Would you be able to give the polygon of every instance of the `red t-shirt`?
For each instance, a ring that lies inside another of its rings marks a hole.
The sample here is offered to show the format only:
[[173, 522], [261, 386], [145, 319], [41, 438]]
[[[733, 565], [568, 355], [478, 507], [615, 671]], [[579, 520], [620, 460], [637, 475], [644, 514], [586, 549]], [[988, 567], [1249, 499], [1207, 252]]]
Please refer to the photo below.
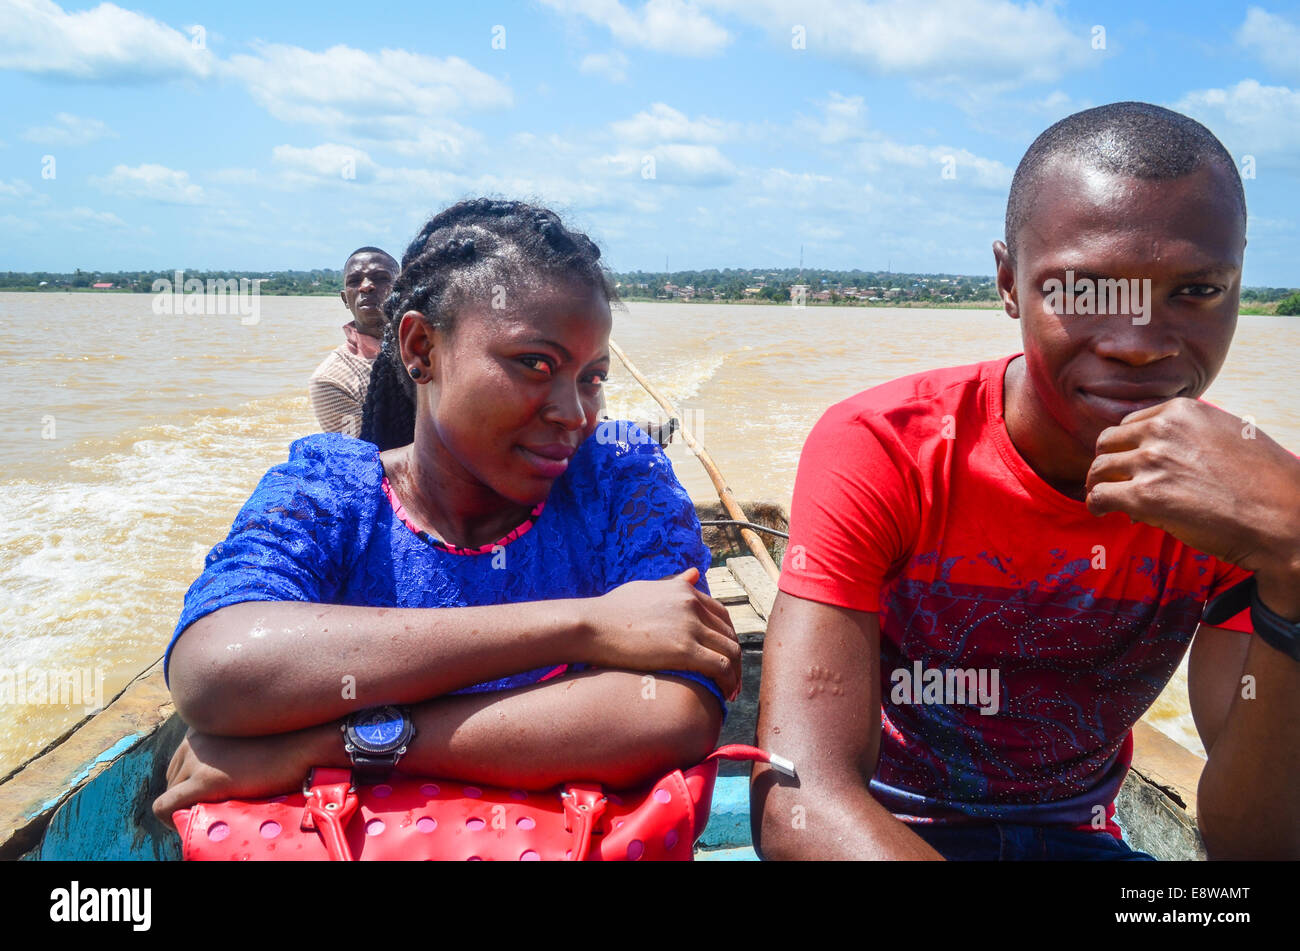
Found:
[[[1163, 689], [1191, 641], [1207, 600], [1250, 575], [1183, 544], [1166, 532], [1115, 513], [1099, 518], [1043, 481], [1013, 448], [1003, 417], [1003, 379], [1012, 358], [923, 373], [881, 385], [831, 407], [813, 429], [803, 449], [791, 509], [791, 531], [779, 587], [797, 597], [880, 615], [882, 739], [872, 794], [902, 819], [939, 822], [977, 819], [1090, 826], [1100, 805], [1109, 819], [1132, 753], [1131, 728]], [[1222, 626], [1249, 632], [1248, 611]]]

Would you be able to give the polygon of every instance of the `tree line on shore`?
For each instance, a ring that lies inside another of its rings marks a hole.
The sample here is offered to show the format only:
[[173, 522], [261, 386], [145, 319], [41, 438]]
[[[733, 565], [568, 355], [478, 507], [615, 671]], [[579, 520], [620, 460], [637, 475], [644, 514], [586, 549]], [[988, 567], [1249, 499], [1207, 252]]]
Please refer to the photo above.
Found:
[[[743, 301], [786, 303], [799, 295], [808, 303], [961, 303], [996, 302], [998, 292], [991, 276], [800, 268], [731, 268], [661, 272], [632, 271], [610, 273], [622, 298], [632, 300]], [[0, 291], [82, 291], [152, 293], [155, 280], [175, 281], [176, 271], [86, 271], [79, 268], [73, 272], [0, 272]], [[261, 295], [336, 296], [342, 289], [342, 271], [333, 269], [266, 271], [184, 270], [183, 278], [200, 280], [259, 279]], [[1300, 288], [1248, 287], [1241, 291], [1242, 310], [1300, 316]]]

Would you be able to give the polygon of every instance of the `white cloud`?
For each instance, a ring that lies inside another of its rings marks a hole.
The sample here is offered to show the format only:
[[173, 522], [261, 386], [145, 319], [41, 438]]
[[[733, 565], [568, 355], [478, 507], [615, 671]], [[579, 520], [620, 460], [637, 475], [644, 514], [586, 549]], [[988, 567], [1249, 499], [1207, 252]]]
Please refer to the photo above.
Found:
[[0, 216], [0, 229], [9, 232], [17, 231], [30, 232], [48, 232], [52, 224], [62, 225], [68, 230], [76, 232], [87, 232], [127, 228], [127, 223], [113, 213], [99, 211], [83, 206], [78, 206], [71, 208], [57, 208], [41, 212], [39, 223], [11, 215]]
[[7, 233], [22, 232], [31, 233], [35, 233], [40, 230], [35, 222], [29, 219], [20, 218], [13, 215], [5, 214], [7, 215], [0, 215], [0, 229]]
[[[476, 190], [465, 177], [453, 172], [431, 168], [396, 167], [375, 169], [375, 175], [378, 191], [396, 201], [407, 201], [417, 200], [430, 204], [448, 202], [460, 194], [467, 194]], [[429, 209], [421, 207], [418, 213], [423, 214]]]
[[143, 164], [134, 168], [119, 164], [106, 176], [89, 178], [91, 183], [105, 192], [123, 197], [149, 200], [163, 203], [194, 205], [203, 203], [206, 199], [203, 189], [198, 185], [191, 182], [187, 172], [168, 168], [157, 164]]
[[616, 40], [625, 45], [645, 48], [660, 52], [689, 56], [705, 56], [718, 53], [729, 44], [731, 37], [727, 30], [703, 13], [697, 4], [686, 0], [649, 0], [634, 12], [617, 0], [541, 0], [544, 4], [562, 13], [582, 17], [608, 29]]
[[1068, 114], [1079, 109], [1071, 104], [1075, 101], [1062, 90], [1058, 89], [1051, 93], [1031, 103], [1031, 107], [1042, 111], [1057, 112], [1064, 111]]
[[649, 182], [673, 185], [714, 186], [727, 184], [735, 180], [738, 174], [736, 167], [713, 145], [685, 144], [659, 144], [646, 150], [625, 149], [584, 164], [587, 169], [598, 173], [603, 172], [616, 178], [640, 179]]
[[74, 230], [88, 230], [106, 227], [123, 228], [127, 226], [123, 220], [113, 213], [96, 211], [87, 207], [79, 206], [66, 210], [58, 210], [51, 212], [48, 216], [64, 222]]
[[258, 170], [252, 168], [232, 167], [211, 172], [208, 176], [211, 181], [222, 184], [233, 185], [254, 185], [260, 183], [261, 177]]
[[794, 173], [782, 168], [772, 168], [763, 172], [760, 180], [763, 192], [774, 195], [785, 196], [797, 195], [805, 197], [813, 195], [824, 186], [833, 180], [830, 176], [813, 173]]
[[1236, 35], [1236, 42], [1271, 69], [1283, 74], [1300, 75], [1300, 64], [1296, 55], [1300, 45], [1300, 28], [1284, 18], [1270, 13], [1258, 7], [1251, 7]]
[[330, 143], [310, 148], [302, 148], [286, 145], [275, 146], [272, 153], [272, 161], [282, 168], [288, 181], [296, 183], [329, 183], [366, 182], [374, 180], [377, 166], [368, 153], [362, 150], [342, 145]]
[[999, 161], [978, 156], [966, 149], [944, 146], [906, 145], [887, 139], [877, 139], [859, 144], [857, 154], [864, 169], [870, 172], [891, 174], [904, 169], [910, 169], [932, 178], [934, 182], [953, 182], [1002, 191], [1008, 189], [1012, 176], [1012, 169]]
[[708, 117], [692, 118], [663, 103], [656, 103], [631, 118], [610, 123], [609, 130], [617, 141], [615, 152], [584, 161], [583, 168], [590, 174], [617, 179], [631, 179], [681, 185], [714, 186], [729, 183], [737, 177], [739, 171], [716, 146], [735, 135], [738, 126]]
[[388, 48], [375, 55], [342, 44], [319, 53], [290, 45], [260, 45], [255, 55], [240, 54], [231, 57], [228, 64], [229, 75], [245, 83], [254, 99], [277, 119], [364, 131], [368, 124], [404, 122], [412, 133], [419, 118], [438, 117], [455, 110], [505, 107], [512, 104], [510, 87], [456, 57], [440, 59]]
[[619, 139], [630, 144], [645, 145], [667, 143], [721, 143], [730, 136], [730, 126], [720, 120], [704, 117], [692, 120], [679, 111], [663, 103], [654, 103], [648, 111], [641, 112], [629, 119], [611, 123], [611, 129]]
[[820, 121], [801, 117], [796, 120], [796, 128], [814, 137], [822, 144], [835, 145], [864, 138], [868, 131], [866, 120], [866, 107], [862, 96], [844, 96], [832, 90], [827, 101], [821, 103], [823, 117]]
[[698, 185], [714, 185], [727, 183], [735, 179], [737, 172], [734, 166], [715, 146], [708, 145], [668, 144], [655, 148], [659, 175], [665, 182]]
[[1071, 27], [1059, 17], [1055, 3], [1016, 3], [1009, 0], [942, 0], [921, 4], [906, 0], [701, 0], [711, 10], [726, 11], [769, 32], [774, 41], [791, 50], [794, 27], [803, 27], [806, 54], [846, 60], [873, 73], [907, 75], [929, 86], [976, 83], [1009, 87], [1029, 82], [1048, 82], [1100, 58], [1091, 48], [1091, 34], [1083, 27]]
[[[854, 170], [875, 174], [883, 171], [908, 169], [934, 176], [934, 181], [953, 181], [983, 188], [1007, 189], [1012, 176], [1012, 170], [999, 161], [981, 157], [966, 149], [943, 145], [906, 144], [895, 141], [872, 129], [866, 122], [866, 107], [861, 96], [847, 97], [832, 91], [829, 98], [820, 104], [822, 112], [821, 118], [798, 117], [795, 127], [802, 133], [832, 148], [829, 154], [849, 156], [857, 160]], [[945, 167], [950, 170], [951, 178], [942, 177]], [[849, 143], [854, 143], [850, 149], [843, 148]]]
[[798, 232], [799, 236], [813, 241], [822, 242], [836, 241], [844, 237], [844, 231], [836, 226], [824, 224], [801, 223]]
[[1197, 119], [1211, 129], [1238, 160], [1245, 154], [1266, 158], [1279, 165], [1294, 166], [1300, 147], [1300, 90], [1282, 86], [1267, 86], [1248, 78], [1227, 89], [1215, 88], [1190, 92], [1171, 107]]
[[0, 198], [20, 198], [31, 194], [32, 190], [31, 186], [26, 182], [20, 179], [12, 179], [7, 182], [0, 179]]
[[471, 150], [482, 143], [483, 137], [478, 131], [447, 119], [431, 118], [414, 120], [390, 118], [371, 121], [357, 121], [351, 126], [358, 142], [384, 147], [404, 156], [416, 157], [426, 163], [452, 167], [461, 167]]
[[50, 0], [12, 0], [0, 4], [0, 68], [77, 80], [100, 81], [206, 77], [213, 71], [213, 57], [206, 48], [195, 48], [192, 37], [146, 16], [104, 2], [88, 11], [69, 13]]
[[569, 156], [581, 153], [584, 145], [577, 142], [569, 136], [553, 133], [543, 136], [531, 132], [521, 131], [512, 135], [510, 140], [514, 148], [535, 152], [542, 149], [551, 154]]
[[626, 80], [626, 70], [630, 60], [622, 52], [615, 50], [607, 53], [596, 53], [585, 56], [579, 64], [580, 71], [585, 74], [601, 75], [613, 82], [621, 83]]
[[118, 136], [102, 120], [83, 118], [61, 111], [56, 115], [54, 124], [31, 128], [22, 133], [22, 138], [41, 145], [74, 147], [86, 145], [104, 138]]

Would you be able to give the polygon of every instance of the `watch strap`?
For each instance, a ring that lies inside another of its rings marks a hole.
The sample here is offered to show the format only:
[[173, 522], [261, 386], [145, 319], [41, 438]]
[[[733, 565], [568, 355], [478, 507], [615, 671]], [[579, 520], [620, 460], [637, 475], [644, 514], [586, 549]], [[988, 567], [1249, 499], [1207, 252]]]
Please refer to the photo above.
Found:
[[352, 773], [354, 782], [364, 785], [371, 785], [383, 782], [390, 778], [392, 772], [400, 758], [400, 754], [396, 752], [389, 754], [368, 754], [357, 751], [352, 754], [353, 768]]
[[1255, 580], [1252, 576], [1221, 593], [1207, 603], [1202, 614], [1202, 622], [1211, 626], [1219, 626], [1250, 607], [1252, 597], [1255, 591]]
[[1253, 593], [1251, 603], [1251, 618], [1255, 633], [1269, 645], [1295, 660], [1300, 661], [1300, 623], [1289, 621], [1278, 615], [1261, 602], [1257, 589]]
[[1288, 621], [1275, 613], [1260, 600], [1255, 579], [1253, 575], [1217, 596], [1207, 604], [1202, 616], [1202, 622], [1212, 626], [1220, 625], [1249, 607], [1253, 631], [1268, 645], [1294, 659], [1300, 661], [1300, 623]]

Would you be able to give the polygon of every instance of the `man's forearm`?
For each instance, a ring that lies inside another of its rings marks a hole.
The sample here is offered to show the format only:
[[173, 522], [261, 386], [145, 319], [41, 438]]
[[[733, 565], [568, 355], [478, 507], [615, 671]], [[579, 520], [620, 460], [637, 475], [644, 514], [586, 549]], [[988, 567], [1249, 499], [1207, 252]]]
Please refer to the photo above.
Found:
[[835, 782], [820, 782], [800, 777], [799, 786], [777, 785], [777, 772], [758, 766], [751, 786], [752, 820], [759, 853], [764, 860], [942, 860], [942, 856], [876, 801], [859, 779], [851, 777]]
[[[669, 677], [644, 675], [625, 671], [590, 671], [511, 691], [438, 698], [413, 707], [415, 737], [399, 766], [399, 772], [528, 789], [546, 789], [567, 781], [593, 781], [615, 789], [639, 786], [675, 769], [699, 763], [716, 744], [722, 713], [716, 700], [702, 685]], [[304, 759], [321, 766], [349, 766], [338, 723], [307, 730]]]
[[[1252, 637], [1243, 668], [1243, 683], [1208, 757], [1198, 788], [1198, 820], [1210, 858], [1300, 858], [1300, 729], [1300, 663], [1266, 644], [1256, 635]], [[1269, 607], [1280, 614], [1288, 608], [1276, 597]], [[1246, 691], [1244, 677], [1251, 677], [1251, 691]]]

